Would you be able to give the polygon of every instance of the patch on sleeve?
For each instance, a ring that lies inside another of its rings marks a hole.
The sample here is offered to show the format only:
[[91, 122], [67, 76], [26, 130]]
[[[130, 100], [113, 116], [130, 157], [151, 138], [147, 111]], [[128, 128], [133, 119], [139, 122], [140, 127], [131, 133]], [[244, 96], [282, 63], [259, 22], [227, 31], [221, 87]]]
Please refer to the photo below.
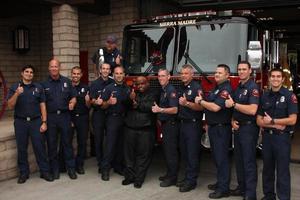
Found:
[[257, 97], [261, 96], [260, 95], [258, 89], [253, 89], [252, 92], [252, 96]]
[[291, 99], [292, 103], [297, 104], [298, 102], [297, 98], [295, 94], [292, 94]]
[[227, 90], [223, 90], [220, 94], [220, 97], [224, 99], [228, 99], [229, 94]]
[[176, 93], [174, 92], [173, 91], [170, 95], [171, 98], [176, 98]]

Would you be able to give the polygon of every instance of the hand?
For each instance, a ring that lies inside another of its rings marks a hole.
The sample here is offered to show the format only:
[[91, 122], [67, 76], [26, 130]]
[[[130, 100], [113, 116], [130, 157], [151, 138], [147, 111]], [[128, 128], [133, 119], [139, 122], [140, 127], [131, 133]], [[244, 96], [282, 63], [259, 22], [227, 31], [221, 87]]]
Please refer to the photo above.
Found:
[[264, 111], [265, 116], [263, 118], [263, 122], [266, 124], [270, 124], [272, 120], [272, 118], [265, 112]]
[[198, 91], [198, 96], [195, 97], [195, 103], [200, 104], [200, 101], [204, 99], [203, 98], [200, 91], [199, 93]]
[[279, 130], [283, 130], [287, 127], [284, 125], [280, 125], [276, 124], [278, 125], [274, 125], [274, 129], [275, 128]]
[[40, 132], [42, 133], [46, 132], [47, 128], [47, 124], [46, 123], [42, 123], [40, 127]]
[[24, 88], [20, 85], [20, 82], [15, 92], [19, 95], [24, 92]]
[[231, 124], [233, 129], [236, 130], [240, 129], [239, 128], [239, 126], [238, 121], [234, 120], [232, 120]]
[[158, 106], [156, 102], [154, 102], [154, 105], [152, 107], [152, 111], [153, 113], [157, 113], [161, 112], [161, 108]]
[[135, 101], [136, 97], [136, 94], [133, 87], [130, 94], [130, 99], [134, 101]]
[[115, 64], [121, 65], [121, 62], [122, 58], [119, 54], [116, 58], [115, 62], [117, 63]]
[[73, 103], [71, 99], [69, 102], [69, 110], [74, 110], [75, 105], [74, 102]]
[[112, 93], [108, 101], [108, 104], [113, 105], [115, 105], [117, 102], [117, 98], [113, 96], [115, 95]]
[[88, 102], [90, 101], [89, 91], [88, 90], [85, 96], [85, 101]]
[[234, 102], [231, 96], [229, 95], [228, 94], [228, 99], [226, 99], [225, 104], [226, 108], [230, 108], [233, 107]]
[[186, 98], [185, 93], [183, 93], [183, 97], [180, 97], [179, 100], [179, 104], [183, 106], [185, 106], [187, 103], [188, 102]]
[[138, 103], [134, 100], [133, 99], [133, 104], [132, 105], [135, 110], [138, 106]]
[[100, 95], [95, 101], [94, 103], [97, 105], [101, 106], [103, 102], [103, 99], [100, 98]]

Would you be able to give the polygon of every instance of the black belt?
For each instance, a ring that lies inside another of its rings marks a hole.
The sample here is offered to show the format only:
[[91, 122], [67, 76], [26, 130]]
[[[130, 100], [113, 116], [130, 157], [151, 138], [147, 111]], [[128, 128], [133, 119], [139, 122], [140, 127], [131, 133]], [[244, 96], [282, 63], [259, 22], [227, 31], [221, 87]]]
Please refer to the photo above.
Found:
[[119, 116], [124, 117], [126, 115], [123, 113], [110, 113], [107, 115], [114, 116]]
[[256, 122], [254, 121], [238, 121], [238, 125], [245, 125], [256, 124]]
[[293, 133], [293, 131], [289, 131], [279, 130], [266, 130], [265, 128], [264, 132], [265, 132], [272, 135], [272, 134], [277, 135], [281, 135], [286, 133], [291, 134]]
[[197, 122], [201, 120], [199, 119], [194, 118], [192, 119], [180, 119], [180, 122], [183, 123]]
[[55, 114], [59, 115], [63, 113], [68, 112], [68, 110], [58, 110], [54, 111], [48, 113]]
[[30, 121], [31, 121], [41, 118], [41, 116], [29, 117], [25, 117], [18, 116], [14, 117], [17, 119], [21, 119], [29, 122]]
[[77, 117], [87, 115], [89, 113], [72, 113], [72, 116], [76, 116]]
[[212, 127], [218, 126], [216, 127], [219, 127], [228, 126], [232, 124], [226, 123], [216, 123], [214, 124], [207, 124]]
[[176, 119], [171, 119], [167, 120], [160, 120], [162, 124], [169, 123], [176, 123]]

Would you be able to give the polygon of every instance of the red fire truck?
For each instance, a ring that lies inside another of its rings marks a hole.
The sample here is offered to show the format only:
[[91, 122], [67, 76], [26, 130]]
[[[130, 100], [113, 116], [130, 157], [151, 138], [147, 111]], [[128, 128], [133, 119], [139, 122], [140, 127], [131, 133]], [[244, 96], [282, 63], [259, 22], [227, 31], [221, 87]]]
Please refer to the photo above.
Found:
[[[128, 85], [134, 85], [134, 80], [136, 76], [141, 75], [149, 76], [151, 88], [160, 87], [157, 78], [157, 73], [160, 68], [165, 68], [169, 70], [172, 76], [171, 83], [177, 87], [180, 83], [179, 73], [183, 64], [190, 63], [195, 69], [195, 75], [194, 79], [201, 81], [204, 92], [207, 93], [214, 87], [214, 71], [217, 65], [222, 63], [226, 64], [230, 67], [232, 74], [230, 78], [233, 88], [238, 85], [237, 68], [237, 63], [242, 60], [248, 60], [251, 64], [254, 71], [254, 79], [263, 87], [266, 83], [266, 72], [268, 68], [278, 62], [278, 51], [279, 45], [275, 37], [276, 35], [272, 34], [261, 25], [262, 23], [257, 19], [248, 11], [223, 11], [219, 12], [209, 11], [186, 13], [158, 16], [146, 21], [128, 25], [124, 28], [123, 45], [123, 55], [128, 74], [127, 81]], [[161, 138], [160, 131], [158, 131], [158, 142]]]

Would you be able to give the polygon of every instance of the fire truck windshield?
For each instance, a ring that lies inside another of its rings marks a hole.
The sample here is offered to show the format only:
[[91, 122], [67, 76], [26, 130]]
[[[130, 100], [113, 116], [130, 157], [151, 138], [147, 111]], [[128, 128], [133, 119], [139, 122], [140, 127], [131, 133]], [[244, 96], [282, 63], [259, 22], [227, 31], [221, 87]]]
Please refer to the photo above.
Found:
[[126, 65], [129, 74], [136, 74], [140, 73], [147, 74], [156, 74], [160, 68], [166, 68], [174, 74], [179, 73], [182, 65], [188, 62], [184, 56], [185, 52], [200, 67], [202, 71], [208, 74], [213, 73], [217, 65], [223, 63], [228, 65], [233, 73], [237, 71], [236, 67], [239, 60], [245, 60], [247, 51], [248, 39], [248, 29], [249, 25], [247, 19], [243, 18], [232, 18], [229, 20], [220, 20], [200, 21], [193, 24], [164, 23], [165, 27], [157, 24], [150, 24], [127, 29], [125, 35], [125, 50], [124, 57], [126, 61]]

